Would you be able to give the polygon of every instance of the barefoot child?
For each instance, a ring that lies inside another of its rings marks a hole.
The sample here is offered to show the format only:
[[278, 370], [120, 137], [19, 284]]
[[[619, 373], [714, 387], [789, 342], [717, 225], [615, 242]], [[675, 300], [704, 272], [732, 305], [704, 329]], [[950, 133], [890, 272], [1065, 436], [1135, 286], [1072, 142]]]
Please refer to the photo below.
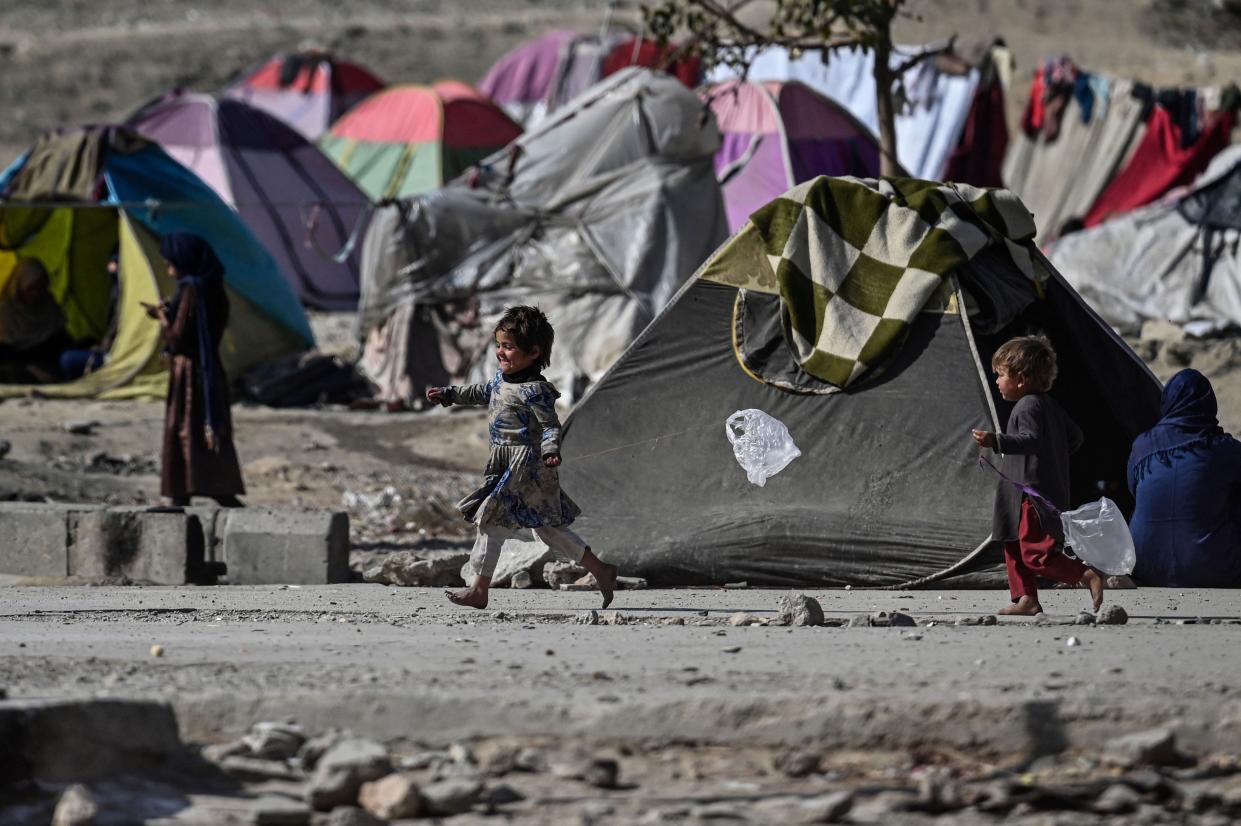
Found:
[[447, 595], [453, 603], [482, 609], [487, 606], [490, 583], [505, 539], [513, 538], [519, 529], [532, 529], [535, 536], [558, 554], [581, 564], [597, 581], [605, 609], [611, 602], [617, 574], [617, 567], [601, 562], [581, 538], [567, 527], [581, 511], [560, 489], [557, 468], [561, 465], [560, 444], [561, 427], [554, 406], [559, 393], [539, 372], [550, 362], [554, 332], [545, 315], [535, 307], [519, 306], [508, 308], [494, 330], [499, 372], [485, 385], [427, 388], [427, 400], [438, 404], [488, 405], [491, 448], [482, 486], [457, 504], [463, 515], [479, 527], [472, 559], [477, 574], [470, 588]]
[[[1097, 572], [1060, 552], [1063, 538], [1057, 509], [1066, 508], [1069, 502], [1069, 456], [1081, 446], [1082, 432], [1057, 402], [1047, 395], [1057, 374], [1056, 354], [1044, 336], [1021, 336], [1004, 343], [991, 359], [1002, 399], [1015, 403], [1004, 434], [974, 430], [971, 435], [980, 446], [1002, 454], [1001, 471], [1012, 481], [998, 480], [992, 538], [1003, 543], [1012, 603], [997, 613], [1004, 615], [1035, 615], [1041, 612], [1035, 576], [1089, 586], [1095, 611], [1102, 605], [1103, 579]], [[1051, 503], [1026, 494], [1019, 485], [1031, 488]]]

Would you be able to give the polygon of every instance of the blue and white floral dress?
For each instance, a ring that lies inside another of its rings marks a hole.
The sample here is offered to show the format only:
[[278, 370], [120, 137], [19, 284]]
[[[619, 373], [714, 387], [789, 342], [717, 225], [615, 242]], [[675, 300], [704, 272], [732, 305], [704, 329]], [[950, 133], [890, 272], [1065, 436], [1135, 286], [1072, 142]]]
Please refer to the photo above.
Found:
[[457, 507], [466, 519], [480, 526], [498, 526], [512, 530], [563, 527], [573, 522], [581, 509], [560, 489], [558, 469], [544, 465], [544, 457], [560, 452], [561, 425], [554, 406], [559, 393], [542, 375], [532, 372], [508, 378], [499, 372], [487, 383], [443, 388], [444, 399], [453, 404], [489, 407], [490, 452], [482, 485], [459, 502]]

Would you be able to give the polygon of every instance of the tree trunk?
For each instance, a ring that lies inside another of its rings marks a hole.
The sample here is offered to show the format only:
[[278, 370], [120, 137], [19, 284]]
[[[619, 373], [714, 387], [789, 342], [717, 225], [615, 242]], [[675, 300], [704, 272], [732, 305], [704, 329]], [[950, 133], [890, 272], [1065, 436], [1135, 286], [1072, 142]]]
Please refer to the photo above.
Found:
[[897, 142], [893, 90], [893, 76], [890, 66], [892, 45], [889, 34], [885, 32], [878, 39], [874, 47], [875, 59], [873, 71], [876, 87], [880, 150], [880, 175], [885, 176], [895, 176], [899, 174], [896, 150]]

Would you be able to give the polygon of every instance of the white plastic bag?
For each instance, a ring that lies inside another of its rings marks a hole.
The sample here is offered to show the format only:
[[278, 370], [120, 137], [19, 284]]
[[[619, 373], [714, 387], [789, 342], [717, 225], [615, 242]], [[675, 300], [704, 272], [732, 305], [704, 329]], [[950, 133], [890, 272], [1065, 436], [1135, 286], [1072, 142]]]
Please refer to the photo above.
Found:
[[748, 481], [759, 486], [764, 486], [768, 478], [781, 471], [801, 453], [793, 441], [787, 428], [783, 423], [760, 410], [746, 409], [734, 413], [726, 421], [726, 433], [739, 463], [747, 473]]
[[1105, 497], [1060, 515], [1066, 543], [1080, 560], [1098, 570], [1110, 575], [1130, 574], [1136, 563], [1136, 553], [1132, 537], [1121, 511], [1113, 501]]

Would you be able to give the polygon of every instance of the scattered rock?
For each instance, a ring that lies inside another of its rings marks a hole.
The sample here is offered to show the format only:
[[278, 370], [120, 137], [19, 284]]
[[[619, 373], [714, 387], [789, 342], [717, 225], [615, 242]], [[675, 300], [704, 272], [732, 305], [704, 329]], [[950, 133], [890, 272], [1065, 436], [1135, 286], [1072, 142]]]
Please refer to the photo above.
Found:
[[1095, 623], [1099, 625], [1122, 625], [1127, 624], [1128, 618], [1127, 612], [1122, 606], [1114, 604], [1109, 604], [1101, 607], [1098, 612], [1095, 618]]
[[600, 618], [601, 625], [623, 626], [628, 624], [628, 618], [622, 613], [615, 611], [609, 611], [603, 613]]
[[91, 826], [94, 822], [99, 810], [93, 795], [87, 787], [79, 784], [75, 784], [68, 787], [61, 795], [55, 807], [52, 818], [51, 826]]
[[1186, 758], [1177, 748], [1174, 731], [1160, 728], [1131, 734], [1112, 739], [1105, 744], [1102, 757], [1105, 763], [1128, 768], [1141, 765], [1160, 766], [1184, 765]]
[[352, 736], [349, 732], [333, 728], [315, 737], [308, 739], [298, 751], [297, 758], [303, 768], [308, 771], [313, 770], [320, 759], [331, 747]]
[[564, 779], [577, 779], [599, 788], [615, 789], [619, 781], [619, 766], [616, 760], [608, 758], [598, 758], [576, 752], [550, 754], [547, 763], [548, 769], [553, 776]]
[[305, 776], [299, 771], [289, 766], [283, 761], [271, 759], [261, 759], [243, 755], [232, 755], [225, 758], [219, 762], [220, 769], [227, 774], [238, 779], [257, 782], [273, 780], [301, 781]]
[[593, 609], [579, 614], [574, 620], [574, 624], [589, 625], [600, 625], [600, 619], [599, 612]]
[[165, 652], [164, 646], [160, 644], [153, 644], [150, 649], [150, 656], [157, 658], [162, 657]]
[[378, 565], [367, 569], [362, 576], [368, 582], [408, 587], [456, 587], [464, 584], [461, 572], [463, 564], [469, 565], [469, 553], [443, 554], [430, 558], [420, 558], [414, 552], [403, 551], [390, 554]]
[[814, 810], [817, 822], [835, 822], [846, 816], [853, 807], [854, 796], [851, 791], [840, 791], [806, 801], [806, 805]]
[[512, 575], [511, 582], [511, 587], [521, 589], [532, 589], [535, 585], [533, 578], [528, 571], [517, 571]]
[[359, 789], [364, 782], [379, 779], [392, 772], [392, 765], [383, 746], [370, 740], [355, 738], [340, 741], [327, 750], [317, 762], [314, 773], [306, 789], [307, 800], [318, 811], [329, 811], [336, 806], [356, 804]]
[[1095, 624], [1096, 620], [1095, 615], [1088, 611], [1083, 610], [1076, 615], [1075, 624], [1080, 625], [1090, 625]]
[[364, 783], [360, 788], [358, 801], [362, 808], [374, 816], [385, 819], [414, 818], [420, 816], [422, 809], [422, 800], [418, 787], [411, 776], [399, 773], [394, 773], [377, 780]]
[[555, 560], [545, 564], [542, 570], [542, 576], [545, 583], [553, 589], [557, 589], [563, 584], [572, 584], [585, 575], [586, 571], [583, 567], [575, 563], [559, 560]]
[[758, 616], [744, 612], [736, 612], [729, 618], [728, 623], [731, 626], [738, 627], [763, 625], [767, 624], [767, 620]]
[[459, 779], [438, 781], [428, 785], [421, 790], [422, 799], [427, 812], [432, 815], [451, 816], [467, 811], [482, 795], [483, 785], [479, 780]]
[[822, 755], [816, 752], [792, 751], [778, 756], [775, 762], [775, 768], [787, 776], [795, 778], [802, 778], [819, 771]]
[[344, 806], [333, 809], [327, 822], [326, 826], [386, 826], [386, 822], [378, 818], [361, 808], [352, 806]]
[[1067, 647], [1075, 647], [1080, 645], [1079, 639], [1075, 636], [1071, 636], [1067, 638], [1066, 643], [1065, 643]]
[[684, 626], [686, 623], [683, 617], [669, 617], [661, 619], [660, 624], [664, 626]]
[[266, 796], [258, 799], [254, 804], [254, 826], [305, 826], [311, 822], [311, 810], [303, 803], [282, 797], [272, 796]]
[[1110, 815], [1132, 813], [1142, 804], [1142, 796], [1129, 786], [1122, 783], [1110, 785], [1096, 800], [1093, 807], [1097, 813]]
[[963, 617], [956, 620], [954, 624], [957, 626], [995, 626], [998, 622], [998, 618], [994, 615], [983, 615], [972, 617]]
[[253, 725], [249, 733], [241, 739], [252, 757], [271, 760], [283, 760], [295, 757], [306, 741], [306, 734], [300, 726], [294, 723], [270, 722], [258, 722]]
[[542, 571], [546, 564], [557, 559], [547, 546], [540, 542], [506, 541], [492, 579], [492, 587], [507, 587], [511, 585], [512, 576], [519, 571], [524, 571], [530, 574], [537, 584], [542, 584]]
[[212, 744], [204, 747], [201, 752], [203, 757], [211, 762], [218, 763], [222, 762], [225, 758], [236, 755], [245, 755], [249, 753], [249, 748], [242, 738], [219, 744]]
[[616, 588], [619, 590], [639, 590], [648, 588], [648, 581], [643, 577], [617, 576], [616, 581]]
[[777, 608], [777, 619], [782, 624], [797, 626], [821, 626], [824, 622], [824, 614], [818, 601], [803, 594], [787, 594], [781, 598]]
[[63, 423], [62, 428], [68, 433], [76, 435], [91, 435], [94, 429], [100, 425], [100, 422], [96, 420], [70, 420]]
[[489, 809], [518, 802], [525, 799], [523, 795], [507, 785], [502, 784], [488, 790], [481, 800]]

